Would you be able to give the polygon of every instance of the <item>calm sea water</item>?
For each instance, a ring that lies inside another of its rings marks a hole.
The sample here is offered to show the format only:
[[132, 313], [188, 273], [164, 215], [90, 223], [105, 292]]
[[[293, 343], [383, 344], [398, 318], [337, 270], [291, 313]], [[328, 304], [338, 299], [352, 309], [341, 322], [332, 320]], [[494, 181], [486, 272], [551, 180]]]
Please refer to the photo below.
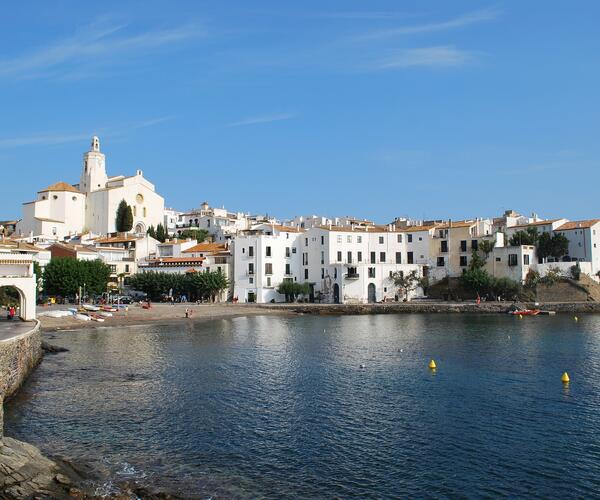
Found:
[[[192, 497], [308, 498], [505, 496], [590, 497], [600, 493], [600, 316], [583, 316], [576, 323], [571, 316], [523, 318], [459, 315], [386, 315], [350, 317], [256, 317], [214, 321], [197, 326], [114, 328], [58, 333], [52, 343], [69, 348], [71, 352], [47, 357], [18, 397], [7, 406], [6, 433], [39, 445], [45, 452], [91, 462], [119, 479], [131, 479], [181, 490]], [[568, 389], [559, 380], [566, 369], [572, 378]], [[432, 357], [439, 365], [435, 374], [426, 367]]]

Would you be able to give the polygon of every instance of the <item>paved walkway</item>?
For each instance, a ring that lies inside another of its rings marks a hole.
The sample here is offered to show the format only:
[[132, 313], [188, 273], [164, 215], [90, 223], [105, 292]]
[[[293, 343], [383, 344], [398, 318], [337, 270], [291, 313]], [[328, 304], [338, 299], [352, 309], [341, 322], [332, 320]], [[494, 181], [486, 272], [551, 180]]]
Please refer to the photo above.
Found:
[[14, 336], [22, 334], [27, 332], [33, 328], [35, 324], [34, 322], [26, 322], [16, 319], [9, 321], [5, 319], [0, 319], [0, 341], [9, 339]]

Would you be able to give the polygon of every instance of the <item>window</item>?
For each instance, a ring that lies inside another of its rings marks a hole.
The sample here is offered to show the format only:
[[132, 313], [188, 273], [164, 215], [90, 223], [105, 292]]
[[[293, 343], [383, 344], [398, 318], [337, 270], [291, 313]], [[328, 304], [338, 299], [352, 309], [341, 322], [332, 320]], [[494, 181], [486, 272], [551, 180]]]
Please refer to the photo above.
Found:
[[396, 255], [395, 260], [396, 264], [401, 264], [402, 262], [401, 252], [396, 252]]
[[386, 261], [386, 252], [380, 252], [380, 263], [385, 263]]
[[288, 258], [290, 257], [291, 253], [290, 247], [286, 247], [285, 250], [285, 257]]
[[323, 268], [321, 268], [321, 279], [324, 279], [325, 277], [325, 269]]
[[251, 245], [248, 249], [248, 256], [253, 257], [254, 255], [254, 247], [252, 246]]
[[337, 253], [337, 262], [341, 262], [342, 260], [342, 253], [343, 252], [339, 251]]
[[445, 263], [444, 257], [438, 257], [437, 260], [437, 266], [440, 267], [444, 267]]
[[133, 215], [136, 216], [137, 216], [137, 208], [135, 205], [133, 208]]
[[349, 235], [347, 237], [347, 243], [352, 243], [352, 237], [353, 236]]
[[370, 263], [375, 264], [376, 262], [376, 252], [370, 252]]
[[286, 275], [290, 275], [291, 273], [291, 264], [287, 263], [286, 262], [285, 269], [285, 273]]
[[353, 252], [349, 251], [347, 253], [347, 263], [352, 263], [352, 253]]
[[249, 278], [249, 283], [252, 284], [254, 283], [254, 278], [252, 277]]
[[304, 272], [304, 276], [305, 280], [308, 280], [309, 276], [309, 272], [308, 269], [305, 269]]
[[266, 257], [271, 257], [272, 253], [271, 255], [271, 248], [272, 247], [268, 246], [266, 248]]
[[496, 257], [496, 262], [501, 262], [501, 257]]
[[409, 264], [413, 264], [413, 252], [408, 252], [407, 255], [407, 263]]
[[413, 235], [412, 234], [408, 234], [407, 237], [407, 241], [408, 243], [412, 243], [413, 239]]
[[466, 267], [467, 265], [467, 256], [460, 256], [460, 266], [462, 267]]
[[254, 273], [254, 263], [249, 263], [248, 266], [248, 273], [249, 275], [253, 275]]
[[441, 252], [443, 253], [447, 253], [448, 251], [448, 242], [447, 240], [443, 240], [442, 242], [441, 240]]
[[381, 236], [379, 238], [379, 244], [384, 244], [384, 238], [385, 237]]
[[475, 251], [479, 250], [478, 249], [478, 240], [475, 240], [475, 239], [471, 241], [471, 249]]
[[53, 199], [56, 200], [58, 199], [58, 196], [57, 195], [53, 195]]
[[517, 266], [518, 262], [518, 255], [516, 254], [509, 254], [508, 257], [508, 265], [511, 266]]
[[337, 243], [340, 244], [342, 243], [342, 237], [343, 236], [339, 235], [337, 237]]
[[130, 268], [129, 264], [126, 264], [125, 267], [125, 272], [128, 273], [130, 272]]
[[117, 266], [115, 265], [110, 265], [110, 269], [113, 274], [117, 272]]
[[397, 237], [397, 241], [398, 243], [402, 243], [402, 234], [398, 234]]
[[322, 234], [321, 239], [321, 245], [324, 245], [324, 237]]
[[147, 208], [145, 207], [143, 207], [143, 216], [144, 218], [147, 217]]
[[292, 247], [292, 254], [295, 254], [296, 252], [296, 248], [294, 247]]
[[359, 251], [357, 253], [357, 262], [362, 262], [362, 253], [363, 252]]
[[325, 261], [325, 252], [323, 251], [321, 251], [321, 264], [323, 265]]
[[460, 240], [460, 251], [462, 252], [466, 252], [467, 248], [467, 242], [466, 240], [462, 240], [461, 242]]
[[337, 268], [334, 268], [334, 279], [337, 279]]
[[267, 275], [271, 275], [272, 273], [272, 263], [265, 263], [265, 274]]
[[266, 286], [269, 287], [271, 286], [271, 277], [269, 277], [271, 276], [267, 277], [266, 282]]
[[373, 267], [369, 267], [368, 270], [368, 277], [371, 278], [375, 278], [375, 268]]
[[362, 236], [358, 235], [360, 236], [357, 236], [357, 243], [362, 243]]
[[309, 241], [308, 238], [305, 238], [305, 246], [308, 246], [309, 242], [308, 244]]
[[523, 257], [523, 264], [525, 265], [529, 265], [530, 263], [530, 256], [528, 254], [524, 254]]

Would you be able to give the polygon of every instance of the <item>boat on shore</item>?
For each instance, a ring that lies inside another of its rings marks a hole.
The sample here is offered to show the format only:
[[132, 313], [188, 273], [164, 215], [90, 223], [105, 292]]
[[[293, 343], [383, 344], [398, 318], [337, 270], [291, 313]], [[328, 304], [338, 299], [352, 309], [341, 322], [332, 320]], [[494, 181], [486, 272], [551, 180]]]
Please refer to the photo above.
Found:
[[541, 313], [541, 310], [537, 309], [525, 309], [523, 310], [519, 310], [509, 311], [508, 314], [516, 316], [535, 316]]

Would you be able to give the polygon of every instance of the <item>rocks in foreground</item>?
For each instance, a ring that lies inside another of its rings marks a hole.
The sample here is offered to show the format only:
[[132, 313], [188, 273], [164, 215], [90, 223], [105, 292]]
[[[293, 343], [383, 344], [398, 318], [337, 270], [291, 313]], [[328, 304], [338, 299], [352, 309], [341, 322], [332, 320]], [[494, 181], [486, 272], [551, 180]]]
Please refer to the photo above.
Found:
[[72, 481], [56, 463], [43, 456], [37, 448], [28, 444], [5, 436], [0, 442], [0, 499], [50, 498], [63, 499], [79, 497], [78, 491], [72, 487]]

